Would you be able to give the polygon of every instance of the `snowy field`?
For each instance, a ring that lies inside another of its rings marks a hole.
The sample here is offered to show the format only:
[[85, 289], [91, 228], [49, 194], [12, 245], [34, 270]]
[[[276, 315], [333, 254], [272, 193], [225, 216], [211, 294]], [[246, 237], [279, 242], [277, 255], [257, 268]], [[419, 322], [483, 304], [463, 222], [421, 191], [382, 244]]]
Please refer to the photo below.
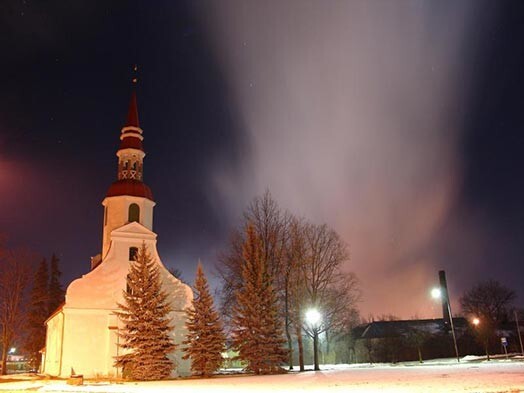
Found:
[[123, 383], [93, 382], [87, 380], [83, 386], [69, 386], [64, 380], [25, 379], [13, 382], [5, 378], [0, 380], [0, 392], [21, 391], [56, 392], [127, 392], [131, 393], [166, 392], [188, 393], [193, 392], [233, 393], [238, 392], [455, 392], [509, 392], [513, 393], [524, 392], [524, 361], [514, 361], [497, 360], [489, 362], [464, 362], [457, 364], [446, 362], [429, 362], [422, 365], [415, 363], [407, 363], [399, 365], [349, 365], [323, 366], [321, 371], [317, 372], [292, 373], [272, 376], [247, 376], [243, 375], [221, 376], [209, 379], [188, 379], [157, 382]]

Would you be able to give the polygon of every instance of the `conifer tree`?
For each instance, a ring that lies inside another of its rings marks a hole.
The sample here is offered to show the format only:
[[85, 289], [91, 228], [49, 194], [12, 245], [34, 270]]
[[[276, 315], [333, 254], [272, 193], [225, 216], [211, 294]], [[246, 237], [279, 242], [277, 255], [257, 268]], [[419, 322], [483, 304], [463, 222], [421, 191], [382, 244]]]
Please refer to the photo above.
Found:
[[192, 308], [186, 309], [187, 319], [186, 325], [188, 332], [187, 339], [182, 343], [187, 346], [184, 349], [185, 354], [184, 359], [191, 359], [191, 370], [194, 375], [209, 376], [213, 374], [221, 365], [223, 361], [222, 353], [225, 349], [225, 335], [223, 331], [223, 327], [218, 314], [214, 308], [213, 299], [210, 293], [208, 283], [201, 264], [199, 261], [197, 268], [194, 290], [195, 297], [192, 302]]
[[49, 287], [48, 290], [48, 316], [52, 313], [64, 302], [65, 298], [65, 292], [60, 282], [61, 271], [60, 271], [58, 266], [59, 258], [54, 254], [53, 254], [50, 261]]
[[262, 247], [261, 242], [252, 225], [248, 224], [246, 231], [246, 240], [243, 246], [242, 284], [235, 294], [236, 303], [233, 309], [232, 329], [233, 343], [233, 348], [239, 352], [238, 358], [247, 362], [247, 370], [259, 374], [282, 372], [280, 365], [287, 360], [287, 351], [283, 346], [286, 341], [283, 337], [281, 322], [278, 316], [276, 295], [271, 282], [271, 278], [266, 269], [262, 256]]
[[30, 293], [29, 306], [27, 318], [27, 336], [25, 344], [25, 348], [29, 355], [29, 359], [31, 367], [38, 369], [40, 365], [41, 358], [38, 352], [45, 346], [45, 339], [46, 329], [43, 322], [49, 317], [48, 308], [48, 286], [49, 278], [48, 265], [45, 257], [41, 262], [33, 278], [33, 284]]
[[168, 378], [174, 366], [167, 355], [176, 349], [170, 337], [171, 327], [169, 323], [168, 315], [171, 310], [167, 293], [163, 291], [157, 264], [147, 250], [145, 243], [143, 243], [137, 254], [135, 262], [131, 263], [129, 273], [127, 277], [127, 290], [123, 291], [124, 304], [118, 304], [120, 311], [115, 313], [123, 323], [123, 328], [118, 332], [124, 343], [119, 345], [128, 351], [123, 355], [116, 357], [115, 365], [124, 369], [126, 376], [136, 380], [154, 380]]

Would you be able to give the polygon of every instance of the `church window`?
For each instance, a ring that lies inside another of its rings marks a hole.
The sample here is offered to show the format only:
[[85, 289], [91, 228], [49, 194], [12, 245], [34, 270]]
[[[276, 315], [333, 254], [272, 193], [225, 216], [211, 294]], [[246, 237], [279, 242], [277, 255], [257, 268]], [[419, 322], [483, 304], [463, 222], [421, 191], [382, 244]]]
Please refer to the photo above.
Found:
[[108, 210], [107, 205], [104, 209], [104, 226], [107, 225], [107, 216]]
[[131, 222], [139, 222], [140, 210], [139, 206], [136, 204], [134, 203], [129, 206], [128, 217], [128, 221]]
[[129, 250], [129, 261], [135, 261], [138, 252], [138, 248], [136, 247], [130, 247]]

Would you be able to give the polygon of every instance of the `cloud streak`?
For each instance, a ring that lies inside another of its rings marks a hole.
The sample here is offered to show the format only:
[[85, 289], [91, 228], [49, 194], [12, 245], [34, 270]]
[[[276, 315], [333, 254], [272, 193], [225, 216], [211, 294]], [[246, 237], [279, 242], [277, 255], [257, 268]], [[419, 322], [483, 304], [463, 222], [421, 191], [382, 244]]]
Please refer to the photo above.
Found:
[[364, 313], [392, 313], [401, 316], [438, 316], [439, 306], [425, 299], [428, 287], [436, 281], [440, 262], [431, 249], [436, 233], [446, 220], [457, 193], [461, 174], [461, 162], [457, 149], [461, 132], [460, 117], [468, 87], [464, 77], [472, 19], [472, 4], [467, 2], [294, 1], [279, 2], [231, 1], [220, 1], [212, 7], [200, 10], [216, 55], [230, 85], [245, 133], [241, 166], [231, 166], [227, 156], [213, 166], [210, 183], [219, 196], [221, 206], [232, 219], [239, 215], [239, 208], [268, 187], [283, 207], [317, 222], [325, 222], [336, 229], [350, 245], [351, 259], [348, 269], [356, 272], [362, 280], [365, 301], [362, 306]]

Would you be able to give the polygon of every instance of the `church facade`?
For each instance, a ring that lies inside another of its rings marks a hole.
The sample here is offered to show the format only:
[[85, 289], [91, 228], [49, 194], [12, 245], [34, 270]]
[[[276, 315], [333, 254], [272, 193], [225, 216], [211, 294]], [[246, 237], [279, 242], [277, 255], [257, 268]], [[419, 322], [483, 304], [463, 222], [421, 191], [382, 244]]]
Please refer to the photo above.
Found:
[[157, 236], [153, 231], [153, 211], [155, 204], [151, 190], [143, 181], [143, 162], [145, 155], [143, 147], [143, 132], [139, 124], [136, 95], [133, 91], [126, 124], [121, 131], [118, 153], [118, 178], [110, 187], [102, 204], [104, 208], [102, 253], [91, 259], [91, 271], [70, 284], [66, 292], [65, 303], [47, 319], [46, 347], [43, 354], [42, 373], [60, 377], [69, 377], [73, 371], [86, 377], [109, 376], [120, 377], [122, 372], [114, 366], [115, 357], [122, 354], [118, 330], [121, 324], [113, 312], [118, 310], [117, 303], [122, 303], [129, 267], [142, 243], [146, 244], [149, 252], [158, 264], [163, 287], [170, 297], [171, 311], [170, 316], [172, 329], [171, 336], [178, 348], [170, 355], [176, 366], [172, 376], [190, 374], [189, 360], [182, 360], [181, 342], [185, 339], [185, 309], [191, 305], [193, 294], [191, 288], [172, 275], [161, 262], [156, 246]]

